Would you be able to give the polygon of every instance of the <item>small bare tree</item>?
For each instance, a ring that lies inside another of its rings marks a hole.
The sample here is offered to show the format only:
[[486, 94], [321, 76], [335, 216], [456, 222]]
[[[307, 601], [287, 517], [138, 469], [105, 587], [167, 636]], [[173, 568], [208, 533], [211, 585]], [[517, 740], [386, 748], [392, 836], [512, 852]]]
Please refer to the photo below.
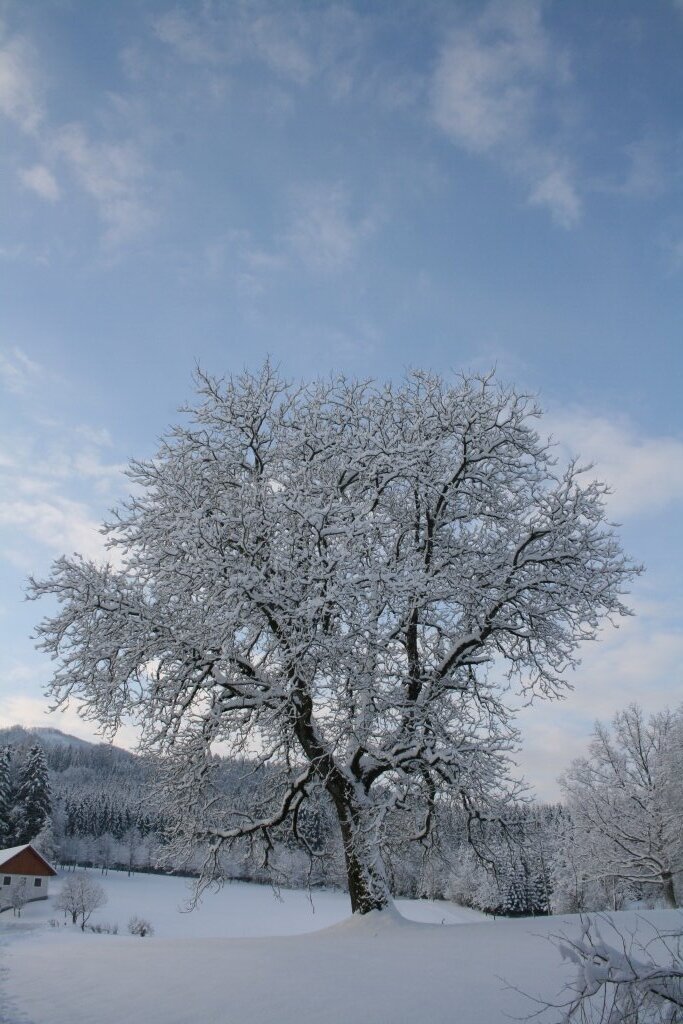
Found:
[[93, 911], [107, 904], [107, 897], [103, 887], [84, 873], [79, 873], [65, 880], [56, 901], [56, 906], [71, 915], [72, 923], [77, 924], [80, 917], [80, 925], [83, 932]]
[[13, 910], [13, 916], [21, 916], [22, 909], [29, 900], [29, 892], [26, 878], [21, 878], [17, 883], [11, 886], [9, 897], [9, 903]]

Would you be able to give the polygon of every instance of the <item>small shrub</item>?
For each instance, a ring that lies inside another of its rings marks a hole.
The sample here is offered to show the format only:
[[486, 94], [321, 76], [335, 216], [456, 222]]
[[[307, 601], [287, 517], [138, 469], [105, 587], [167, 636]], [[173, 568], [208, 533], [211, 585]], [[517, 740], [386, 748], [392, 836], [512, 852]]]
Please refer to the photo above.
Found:
[[57, 918], [51, 918], [47, 920], [47, 925], [52, 928], [61, 928], [61, 923]]
[[146, 919], [134, 916], [130, 918], [128, 925], [128, 932], [132, 935], [137, 935], [141, 937], [150, 936], [154, 934], [154, 930], [152, 924]]
[[88, 925], [86, 930], [96, 934], [109, 934], [118, 935], [118, 924], [110, 924], [106, 922], [102, 922], [92, 925]]

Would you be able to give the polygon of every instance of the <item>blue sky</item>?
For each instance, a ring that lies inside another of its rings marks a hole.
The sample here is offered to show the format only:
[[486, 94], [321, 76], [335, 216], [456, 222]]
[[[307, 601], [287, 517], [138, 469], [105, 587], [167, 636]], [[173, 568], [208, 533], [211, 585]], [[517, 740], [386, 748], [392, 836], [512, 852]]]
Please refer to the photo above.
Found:
[[[568, 701], [525, 711], [523, 766], [541, 793], [552, 793], [557, 772], [584, 747], [592, 722], [635, 699], [651, 710], [683, 700], [682, 676], [683, 336], [683, 2], [607, 0], [599, 4], [533, 0], [363, 3], [180, 2], [0, 1], [0, 632], [0, 722], [45, 723], [41, 690], [51, 666], [33, 651], [29, 635], [39, 609], [22, 601], [26, 574], [43, 571], [61, 551], [101, 552], [96, 524], [126, 489], [121, 470], [130, 456], [147, 456], [190, 392], [195, 363], [219, 374], [258, 365], [269, 353], [287, 374], [304, 376], [336, 370], [363, 376], [398, 376], [410, 365], [444, 372], [497, 368], [500, 376], [538, 394], [547, 413], [544, 426], [567, 452], [581, 453], [614, 488], [610, 513], [621, 522], [624, 546], [649, 569], [634, 587], [631, 603], [638, 615], [587, 649]], [[70, 712], [55, 724], [87, 736], [87, 727]]]

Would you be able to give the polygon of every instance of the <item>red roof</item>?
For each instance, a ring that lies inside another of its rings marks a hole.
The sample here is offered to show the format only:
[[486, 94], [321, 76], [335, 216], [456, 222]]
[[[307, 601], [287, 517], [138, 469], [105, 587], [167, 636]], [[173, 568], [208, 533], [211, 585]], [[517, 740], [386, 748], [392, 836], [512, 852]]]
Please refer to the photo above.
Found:
[[30, 843], [21, 846], [0, 850], [0, 873], [42, 876], [54, 876], [58, 873], [36, 849]]

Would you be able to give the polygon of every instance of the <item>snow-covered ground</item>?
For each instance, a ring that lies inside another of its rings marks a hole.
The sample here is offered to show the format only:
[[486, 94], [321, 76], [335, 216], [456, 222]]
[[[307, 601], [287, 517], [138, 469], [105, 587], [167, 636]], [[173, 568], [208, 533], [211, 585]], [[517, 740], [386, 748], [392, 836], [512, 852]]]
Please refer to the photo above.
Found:
[[[0, 940], [3, 956], [0, 1020], [5, 1024], [180, 1024], [371, 1024], [502, 1024], [535, 1008], [517, 989], [552, 999], [569, 976], [548, 936], [576, 929], [576, 919], [564, 918], [490, 921], [473, 911], [440, 902], [398, 900], [399, 912], [349, 920], [348, 897], [332, 891], [308, 893], [282, 890], [278, 900], [269, 888], [235, 882], [205, 897], [199, 909], [186, 914], [180, 908], [187, 895], [186, 883], [177, 878], [90, 872], [107, 890], [108, 904], [93, 915], [92, 922], [118, 922], [120, 935], [83, 933], [69, 925], [49, 926], [49, 919], [63, 919], [51, 900], [26, 906], [21, 919], [0, 915]], [[152, 921], [155, 937], [140, 939], [126, 934], [127, 919], [134, 914]], [[666, 912], [657, 912], [656, 918], [666, 922]]]

